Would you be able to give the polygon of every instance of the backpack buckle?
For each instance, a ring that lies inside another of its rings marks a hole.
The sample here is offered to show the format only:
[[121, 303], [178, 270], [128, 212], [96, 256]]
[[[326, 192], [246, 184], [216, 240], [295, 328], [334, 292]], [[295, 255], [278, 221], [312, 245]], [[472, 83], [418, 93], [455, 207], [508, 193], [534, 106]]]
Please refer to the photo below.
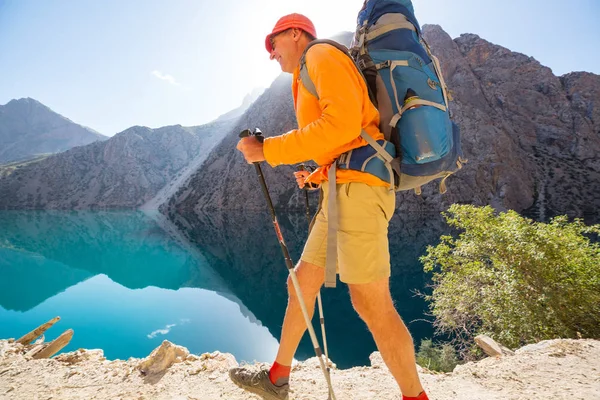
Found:
[[347, 164], [347, 160], [349, 155], [349, 152], [344, 152], [346, 153], [341, 154], [337, 160], [337, 165], [339, 165], [339, 166]]
[[437, 82], [434, 81], [430, 78], [429, 77], [427, 82], [429, 87], [434, 90], [437, 90], [437, 86], [438, 86]]
[[383, 69], [386, 68], [390, 68], [391, 66], [391, 60], [387, 60], [385, 61], [375, 65], [377, 70]]

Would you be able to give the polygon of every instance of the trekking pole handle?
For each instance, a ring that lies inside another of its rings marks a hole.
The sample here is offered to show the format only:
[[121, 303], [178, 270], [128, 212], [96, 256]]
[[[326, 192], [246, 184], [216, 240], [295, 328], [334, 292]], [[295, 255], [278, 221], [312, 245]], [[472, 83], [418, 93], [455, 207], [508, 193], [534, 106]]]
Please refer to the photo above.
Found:
[[261, 132], [260, 129], [256, 128], [252, 132], [250, 129], [246, 129], [241, 132], [240, 131], [239, 138], [243, 138], [252, 136], [256, 137], [259, 142], [263, 143], [264, 141], [264, 137]]
[[302, 163], [298, 166], [298, 170], [301, 171], [306, 171], [310, 173], [314, 172], [315, 168], [316, 167], [310, 166], [307, 167], [304, 163]]

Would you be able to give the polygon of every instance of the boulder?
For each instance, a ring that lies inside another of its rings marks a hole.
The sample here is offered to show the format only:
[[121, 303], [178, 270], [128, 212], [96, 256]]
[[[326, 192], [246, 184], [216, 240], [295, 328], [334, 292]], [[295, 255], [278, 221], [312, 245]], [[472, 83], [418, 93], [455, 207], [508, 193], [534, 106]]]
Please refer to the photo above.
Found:
[[175, 363], [184, 361], [189, 356], [189, 350], [184, 347], [175, 345], [165, 339], [159, 347], [152, 351], [150, 355], [140, 362], [137, 367], [144, 375], [156, 375], [164, 372]]

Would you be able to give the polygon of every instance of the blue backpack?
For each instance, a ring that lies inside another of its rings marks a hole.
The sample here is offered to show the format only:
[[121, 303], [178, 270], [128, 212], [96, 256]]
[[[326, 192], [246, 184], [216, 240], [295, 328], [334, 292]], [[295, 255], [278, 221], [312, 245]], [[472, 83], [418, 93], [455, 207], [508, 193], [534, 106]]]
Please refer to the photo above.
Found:
[[[338, 168], [346, 168], [368, 172], [391, 184], [396, 191], [414, 189], [417, 194], [421, 194], [421, 186], [440, 177], [440, 193], [446, 193], [445, 179], [461, 168], [466, 161], [462, 157], [459, 127], [450, 120], [447, 91], [439, 63], [424, 40], [410, 0], [366, 0], [358, 15], [356, 33], [350, 50], [335, 42], [326, 40], [314, 41], [310, 44], [327, 43], [333, 45], [351, 57], [363, 75], [369, 89], [371, 100], [377, 108], [381, 116], [380, 128], [386, 140], [376, 142], [364, 131], [360, 134], [370, 144], [347, 152], [338, 159]], [[300, 75], [304, 85], [312, 94], [319, 97], [310, 79], [302, 56]]]

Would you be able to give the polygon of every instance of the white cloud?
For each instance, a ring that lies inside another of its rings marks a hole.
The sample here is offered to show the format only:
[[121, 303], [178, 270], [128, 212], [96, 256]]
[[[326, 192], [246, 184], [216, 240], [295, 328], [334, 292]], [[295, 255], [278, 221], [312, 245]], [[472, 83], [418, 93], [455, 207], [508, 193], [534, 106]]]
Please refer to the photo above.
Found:
[[164, 335], [168, 334], [170, 331], [172, 327], [176, 326], [176, 324], [169, 324], [164, 327], [166, 328], [156, 330], [147, 335], [148, 339], [152, 339], [159, 335], [159, 334]]
[[157, 70], [155, 70], [150, 73], [159, 79], [164, 80], [175, 86], [181, 86], [181, 84], [177, 82], [173, 76], [168, 74], [164, 74]]

